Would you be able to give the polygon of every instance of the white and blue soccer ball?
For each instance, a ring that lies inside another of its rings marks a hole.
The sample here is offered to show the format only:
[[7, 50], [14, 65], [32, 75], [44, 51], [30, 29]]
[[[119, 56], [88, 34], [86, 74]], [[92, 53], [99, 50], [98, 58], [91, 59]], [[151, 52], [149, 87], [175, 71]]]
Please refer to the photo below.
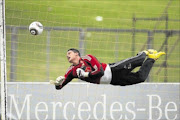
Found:
[[32, 22], [29, 26], [29, 30], [32, 35], [38, 35], [42, 34], [43, 30], [43, 26], [40, 22], [34, 21], [36, 22]]

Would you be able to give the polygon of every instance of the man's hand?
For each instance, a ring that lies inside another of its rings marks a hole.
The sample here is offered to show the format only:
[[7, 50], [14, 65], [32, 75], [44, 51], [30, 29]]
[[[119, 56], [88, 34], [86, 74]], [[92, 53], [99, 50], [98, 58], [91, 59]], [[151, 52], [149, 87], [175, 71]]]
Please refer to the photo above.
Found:
[[65, 78], [64, 76], [58, 76], [60, 77], [56, 78], [56, 81], [52, 80], [50, 80], [50, 84], [54, 84], [56, 86], [62, 85], [63, 82]]
[[83, 78], [88, 77], [89, 73], [90, 72], [86, 72], [82, 69], [80, 68], [79, 67], [76, 71], [78, 78]]

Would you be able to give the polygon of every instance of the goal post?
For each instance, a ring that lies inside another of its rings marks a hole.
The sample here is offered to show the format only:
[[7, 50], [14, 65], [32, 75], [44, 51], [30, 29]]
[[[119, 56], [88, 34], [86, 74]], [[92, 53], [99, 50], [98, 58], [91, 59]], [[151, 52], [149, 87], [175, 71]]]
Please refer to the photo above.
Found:
[[5, 0], [1, 0], [0, 3], [0, 40], [1, 56], [1, 118], [2, 120], [6, 120], [7, 118], [7, 114], [6, 116], [7, 111], [7, 107], [6, 105], [7, 99], [6, 101], [7, 97], [6, 98], [7, 94], [6, 91], [7, 93], [6, 80], [7, 82], [6, 66], [6, 38], [5, 23]]

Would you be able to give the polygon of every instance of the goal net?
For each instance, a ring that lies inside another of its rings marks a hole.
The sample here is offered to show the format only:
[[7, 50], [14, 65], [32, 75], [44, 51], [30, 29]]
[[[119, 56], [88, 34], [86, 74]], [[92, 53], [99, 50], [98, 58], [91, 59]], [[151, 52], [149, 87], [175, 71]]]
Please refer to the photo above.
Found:
[[[179, 4], [178, 0], [173, 1], [169, 0], [161, 1], [102, 1], [99, 0], [95, 1], [76, 1], [38, 0], [40, 1], [31, 0], [27, 1], [23, 0], [6, 0], [5, 8], [6, 30], [6, 41], [7, 82], [46, 82], [59, 76], [64, 75], [67, 69], [70, 65], [67, 60], [66, 53], [69, 48], [75, 48], [79, 49], [82, 55], [91, 54], [97, 57], [100, 62], [111, 63], [134, 56], [140, 51], [148, 49], [154, 49], [166, 52], [166, 55], [160, 58], [154, 65], [149, 76], [146, 81], [149, 82], [179, 82], [180, 77], [179, 76], [180, 71], [179, 56], [180, 52], [179, 48], [180, 34], [179, 25], [180, 21]], [[42, 34], [34, 36], [30, 34], [28, 27], [33, 21], [38, 21], [43, 24], [44, 30]], [[73, 82], [78, 82], [76, 78]]]
[[[112, 63], [135, 55], [140, 51], [150, 48], [167, 52], [167, 56], [159, 59], [152, 71], [151, 77], [151, 81], [156, 82], [177, 82], [179, 79], [179, 56], [178, 58], [179, 52], [179, 17], [177, 0], [170, 3], [168, 1], [160, 2], [162, 1], [156, 2], [151, 1], [147, 2], [134, 1], [120, 2], [116, 1], [112, 2], [104, 1], [65, 1], [60, 2], [56, 1], [26, 1], [20, 0], [18, 1], [6, 1], [6, 15], [7, 37], [7, 57], [8, 79], [10, 81], [46, 81], [49, 79], [54, 79], [58, 76], [64, 74], [69, 64], [66, 59], [66, 51], [70, 48], [78, 48], [83, 55], [88, 54], [94, 54], [101, 62]], [[28, 30], [28, 25], [34, 21], [38, 21], [42, 23], [44, 27], [44, 31], [43, 34], [36, 36], [31, 35]]]

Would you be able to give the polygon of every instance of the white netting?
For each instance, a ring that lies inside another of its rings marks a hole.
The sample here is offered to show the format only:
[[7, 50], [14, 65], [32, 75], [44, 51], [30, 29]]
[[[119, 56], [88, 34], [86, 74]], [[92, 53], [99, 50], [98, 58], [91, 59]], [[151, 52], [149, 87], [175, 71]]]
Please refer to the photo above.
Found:
[[[57, 76], [64, 74], [69, 64], [66, 60], [66, 50], [73, 47], [80, 49], [82, 54], [93, 54], [102, 62], [110, 63], [130, 57], [143, 49], [152, 48], [159, 50], [165, 41], [167, 38], [168, 40], [167, 44], [165, 43], [162, 50], [168, 52], [168, 58], [163, 57], [159, 59], [151, 75], [155, 77], [150, 81], [179, 81], [179, 61], [179, 46], [174, 43], [179, 40], [177, 32], [169, 32], [169, 34], [164, 34], [166, 30], [179, 30], [179, 22], [178, 1], [169, 2], [167, 1], [114, 1], [112, 2], [104, 1], [39, 1], [6, 1], [6, 25], [8, 26], [7, 33], [7, 49], [8, 71], [8, 80], [15, 81], [45, 81], [48, 79], [53, 79]], [[32, 36], [26, 27], [33, 21], [38, 21], [42, 23], [45, 28], [43, 34], [38, 36]], [[166, 61], [167, 67], [162, 63]], [[171, 53], [169, 51], [174, 48]]]

